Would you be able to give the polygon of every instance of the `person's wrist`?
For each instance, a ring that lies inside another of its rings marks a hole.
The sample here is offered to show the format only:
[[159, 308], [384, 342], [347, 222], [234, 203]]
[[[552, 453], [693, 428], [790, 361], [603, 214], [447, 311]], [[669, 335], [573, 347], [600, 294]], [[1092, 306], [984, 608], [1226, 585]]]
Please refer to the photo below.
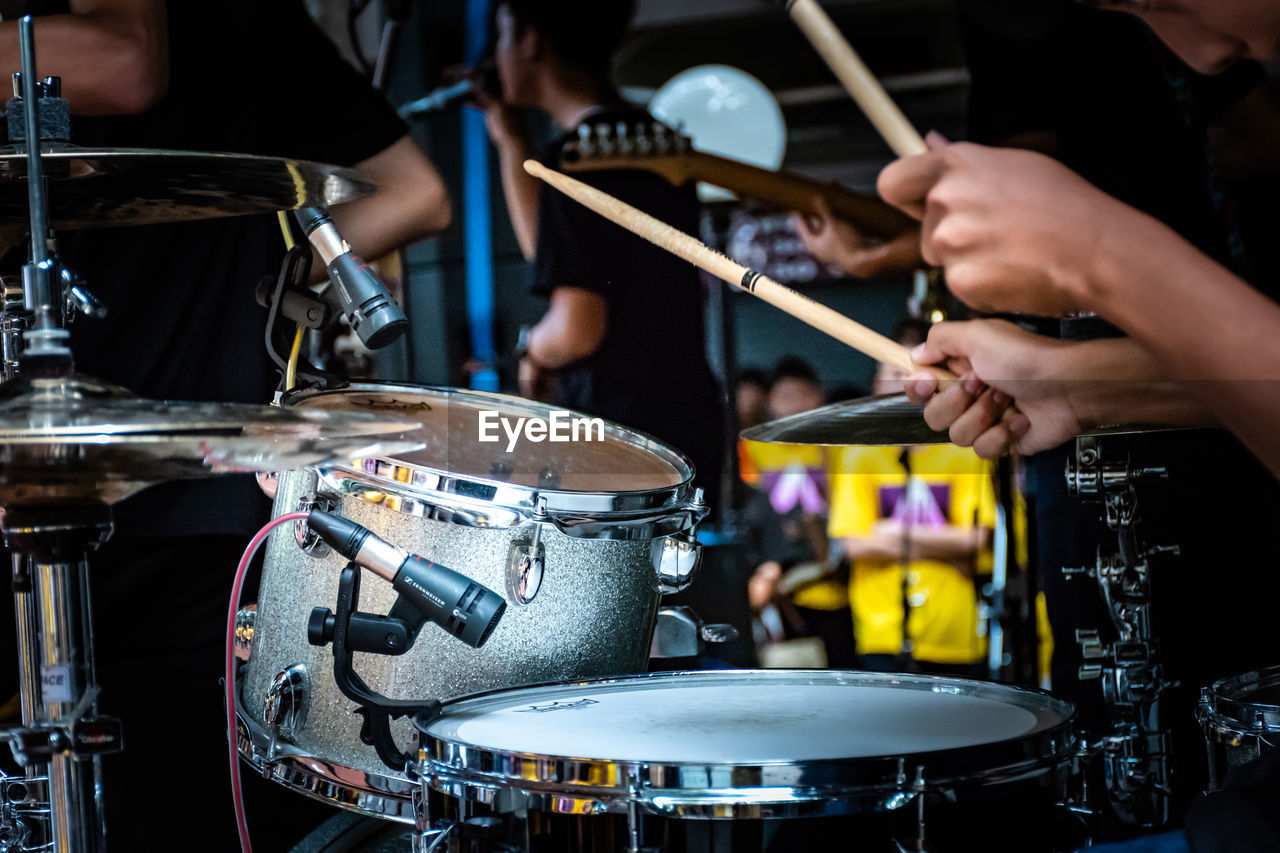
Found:
[[1065, 345], [1059, 355], [1065, 381], [1065, 394], [1068, 405], [1082, 429], [1087, 431], [1118, 422], [1115, 391], [1118, 382], [1104, 377], [1113, 377], [1116, 365], [1110, 363], [1111, 341], [1099, 340]]

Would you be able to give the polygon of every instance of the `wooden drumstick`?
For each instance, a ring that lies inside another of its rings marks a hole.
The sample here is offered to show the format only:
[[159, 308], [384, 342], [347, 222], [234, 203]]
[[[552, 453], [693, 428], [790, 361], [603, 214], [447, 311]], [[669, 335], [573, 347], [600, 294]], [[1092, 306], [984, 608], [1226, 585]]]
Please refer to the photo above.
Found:
[[900, 157], [922, 154], [928, 150], [924, 140], [893, 101], [816, 0], [787, 0], [787, 10], [792, 18], [894, 152]]
[[891, 364], [907, 371], [928, 370], [940, 379], [956, 379], [955, 375], [941, 368], [917, 366], [911, 359], [908, 350], [900, 344], [789, 288], [714, 251], [695, 238], [599, 190], [551, 169], [534, 160], [525, 160], [524, 167], [529, 174], [546, 182], [588, 208], [639, 236], [706, 271], [754, 295], [875, 360]]

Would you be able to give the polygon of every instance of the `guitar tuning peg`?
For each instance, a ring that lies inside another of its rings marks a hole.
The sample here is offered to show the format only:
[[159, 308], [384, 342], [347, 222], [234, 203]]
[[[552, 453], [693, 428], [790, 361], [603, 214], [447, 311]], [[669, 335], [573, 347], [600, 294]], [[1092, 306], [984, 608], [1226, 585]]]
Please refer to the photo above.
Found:
[[656, 150], [661, 154], [667, 154], [670, 148], [670, 141], [668, 135], [668, 130], [665, 125], [659, 123], [654, 125], [654, 136], [653, 143]]
[[571, 142], [567, 147], [570, 151], [575, 148], [579, 157], [591, 157], [595, 152], [595, 147], [593, 141], [592, 128], [586, 124], [580, 124], [577, 128], [577, 139], [576, 143]]
[[610, 155], [614, 153], [615, 147], [612, 137], [612, 127], [607, 123], [602, 123], [595, 125], [595, 131], [597, 139], [598, 151], [601, 155]]
[[635, 146], [630, 127], [623, 121], [619, 121], [616, 125], [616, 135], [618, 152], [623, 155], [629, 155], [634, 152]]
[[654, 145], [651, 135], [652, 129], [651, 125], [640, 125], [635, 128], [635, 148], [637, 153], [642, 156], [647, 156], [653, 151]]

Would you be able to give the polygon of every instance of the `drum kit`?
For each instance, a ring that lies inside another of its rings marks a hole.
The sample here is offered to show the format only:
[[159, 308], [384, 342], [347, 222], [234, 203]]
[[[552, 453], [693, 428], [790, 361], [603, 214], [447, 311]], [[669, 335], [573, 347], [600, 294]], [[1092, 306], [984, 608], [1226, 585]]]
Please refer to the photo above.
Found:
[[[545, 405], [502, 395], [387, 383], [293, 390], [271, 407], [150, 401], [72, 371], [63, 314], [97, 304], [48, 249], [49, 228], [156, 222], [340, 203], [372, 189], [349, 171], [300, 161], [192, 152], [85, 150], [41, 137], [67, 123], [54, 79], [37, 83], [30, 19], [23, 19], [21, 94], [8, 111], [23, 117], [21, 144], [0, 157], [0, 206], [31, 215], [32, 260], [24, 270], [22, 300], [5, 300], [6, 381], [0, 387], [0, 505], [13, 563], [23, 725], [2, 732], [25, 773], [0, 779], [0, 850], [105, 850], [100, 756], [125, 748], [122, 722], [98, 713], [87, 555], [111, 534], [111, 506], [155, 482], [233, 472], [277, 472], [274, 523], [288, 525], [269, 540], [257, 602], [235, 613], [231, 683], [235, 751], [257, 773], [303, 795], [405, 827], [414, 851], [718, 851], [807, 849], [839, 840], [867, 851], [1066, 850], [1084, 836], [1074, 815], [1089, 808], [1073, 705], [1040, 690], [966, 679], [832, 670], [645, 672], [650, 656], [693, 654], [729, 633], [661, 600], [693, 582], [700, 554], [696, 528], [708, 512], [687, 457], [650, 437], [606, 423], [594, 441], [524, 443], [519, 455], [477, 440], [484, 417], [554, 419]], [[1280, 669], [1220, 681], [1204, 691], [1201, 713], [1218, 774], [1270, 747], [1280, 729]], [[1137, 633], [1098, 656], [1111, 695], [1132, 696], [1141, 682], [1159, 699], [1159, 669], [1145, 644], [1135, 556], [1125, 551], [1123, 490], [1112, 467], [1076, 471], [1079, 490], [1099, 494], [1116, 513], [1122, 558], [1093, 573], [1121, 583], [1116, 613]], [[897, 445], [944, 440], [925, 427], [919, 409], [893, 396], [846, 404], [760, 427], [747, 438], [770, 441]], [[451, 566], [465, 591], [452, 603], [414, 580], [409, 567]], [[1138, 701], [1118, 742], [1144, 746], [1159, 736], [1157, 710]], [[1159, 788], [1157, 750], [1137, 770], [1130, 749], [1122, 766]], [[305, 519], [344, 518], [352, 537], [341, 541]], [[469, 634], [464, 623], [484, 599], [483, 630]]]

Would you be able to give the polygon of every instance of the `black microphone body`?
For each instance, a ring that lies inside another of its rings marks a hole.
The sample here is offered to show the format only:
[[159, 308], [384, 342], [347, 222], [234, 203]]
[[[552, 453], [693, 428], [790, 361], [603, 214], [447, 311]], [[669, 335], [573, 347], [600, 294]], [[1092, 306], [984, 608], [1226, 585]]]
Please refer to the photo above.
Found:
[[383, 284], [361, 258], [353, 252], [338, 232], [327, 212], [320, 208], [305, 207], [293, 211], [295, 218], [325, 264], [341, 311], [347, 318], [355, 332], [369, 349], [379, 349], [391, 343], [407, 331], [409, 323], [401, 307], [393, 300]]
[[339, 554], [387, 580], [401, 596], [427, 619], [439, 625], [452, 635], [475, 648], [481, 647], [495, 628], [507, 605], [501, 596], [458, 572], [413, 554], [380, 538], [363, 526], [335, 514], [316, 510], [309, 513], [307, 525]]
[[453, 84], [437, 87], [424, 96], [406, 103], [397, 109], [397, 113], [401, 119], [410, 119], [444, 109], [457, 102], [469, 97], [475, 90], [477, 83], [473, 78], [467, 78]]

